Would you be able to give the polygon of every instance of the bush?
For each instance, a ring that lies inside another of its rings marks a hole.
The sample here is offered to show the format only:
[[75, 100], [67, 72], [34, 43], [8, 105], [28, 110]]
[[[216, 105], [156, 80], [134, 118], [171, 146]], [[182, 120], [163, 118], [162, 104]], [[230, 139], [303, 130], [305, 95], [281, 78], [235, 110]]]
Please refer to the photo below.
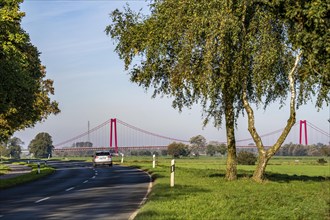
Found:
[[150, 151], [146, 150], [140, 150], [139, 152], [139, 156], [151, 156], [152, 154]]
[[237, 158], [238, 162], [238, 164], [243, 165], [255, 165], [255, 164], [257, 160], [257, 158], [255, 154], [251, 152], [245, 151], [240, 151], [238, 154]]
[[323, 165], [328, 162], [323, 158], [321, 158], [317, 160], [318, 163], [322, 165]]

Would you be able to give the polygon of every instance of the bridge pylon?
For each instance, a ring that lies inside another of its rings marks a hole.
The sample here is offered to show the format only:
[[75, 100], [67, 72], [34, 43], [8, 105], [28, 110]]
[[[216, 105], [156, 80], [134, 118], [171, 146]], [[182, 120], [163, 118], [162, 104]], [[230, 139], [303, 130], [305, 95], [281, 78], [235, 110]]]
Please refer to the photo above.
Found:
[[114, 146], [115, 144], [114, 149], [115, 153], [118, 153], [118, 149], [117, 134], [117, 123], [116, 118], [112, 118], [111, 120], [110, 118], [110, 149], [114, 148], [113, 147], [112, 143], [113, 137], [113, 132], [114, 134]]
[[300, 126], [299, 141], [300, 146], [302, 143], [302, 135], [303, 131], [302, 127], [304, 126], [304, 133], [305, 141], [305, 145], [308, 145], [307, 130], [307, 124], [306, 120], [300, 120]]

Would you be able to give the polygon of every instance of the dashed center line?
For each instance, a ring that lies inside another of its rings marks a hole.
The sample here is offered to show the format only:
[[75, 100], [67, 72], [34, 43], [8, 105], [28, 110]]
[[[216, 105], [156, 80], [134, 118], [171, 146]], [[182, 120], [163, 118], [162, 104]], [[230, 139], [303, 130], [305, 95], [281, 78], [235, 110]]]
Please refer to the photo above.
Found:
[[91, 177], [94, 179], [95, 179], [96, 176]]
[[74, 189], [76, 187], [72, 187], [65, 190], [66, 191], [70, 191]]
[[86, 180], [82, 183], [87, 183], [89, 181], [87, 180]]
[[47, 200], [51, 197], [48, 197], [41, 199], [35, 202], [35, 203], [39, 203], [43, 201]]

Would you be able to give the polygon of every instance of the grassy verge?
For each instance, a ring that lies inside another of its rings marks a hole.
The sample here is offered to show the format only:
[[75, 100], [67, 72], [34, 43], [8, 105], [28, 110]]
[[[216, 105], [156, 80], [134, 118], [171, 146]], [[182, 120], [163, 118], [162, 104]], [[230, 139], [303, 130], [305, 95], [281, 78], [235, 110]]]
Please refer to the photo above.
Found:
[[267, 169], [268, 181], [262, 184], [255, 183], [249, 178], [253, 175], [254, 166], [238, 166], [239, 177], [237, 181], [229, 182], [224, 179], [225, 171], [225, 160], [221, 158], [212, 158], [208, 157], [196, 159], [176, 159], [175, 188], [170, 188], [169, 172], [170, 168], [170, 158], [159, 158], [157, 168], [152, 168], [151, 158], [132, 158], [125, 158], [124, 165], [135, 166], [149, 171], [156, 180], [147, 202], [141, 209], [136, 217], [136, 220], [143, 219], [246, 219], [330, 219], [330, 169], [329, 165], [319, 165], [314, 162], [316, 158], [302, 158], [297, 162], [297, 158], [276, 158], [271, 161]]
[[1, 179], [0, 184], [0, 189], [3, 189], [15, 186], [21, 184], [33, 181], [44, 177], [53, 173], [55, 169], [51, 167], [43, 165], [43, 163], [40, 167], [40, 174], [38, 174], [38, 171], [37, 164], [32, 164], [22, 163], [22, 162], [18, 164], [30, 166], [32, 169], [33, 170], [29, 173], [25, 174], [15, 177], [7, 179]]
[[9, 172], [10, 170], [11, 169], [7, 166], [2, 164], [0, 164], [0, 175], [3, 175]]

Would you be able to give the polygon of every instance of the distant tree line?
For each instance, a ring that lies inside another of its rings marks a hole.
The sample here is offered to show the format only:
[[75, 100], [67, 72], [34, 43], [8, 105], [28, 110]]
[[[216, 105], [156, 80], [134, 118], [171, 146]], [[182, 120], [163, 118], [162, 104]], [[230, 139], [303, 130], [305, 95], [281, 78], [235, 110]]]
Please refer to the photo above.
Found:
[[189, 146], [188, 144], [174, 142], [169, 145], [168, 144], [168, 149], [167, 153], [172, 156], [176, 158], [181, 157], [191, 156], [195, 156], [197, 157], [202, 154], [204, 155], [208, 155], [213, 156], [217, 154], [220, 155], [225, 155], [227, 151], [227, 147], [225, 144], [215, 141], [210, 141], [208, 144], [206, 140], [202, 135], [198, 135], [191, 138], [190, 137], [190, 142]]
[[88, 141], [84, 142], [79, 142], [73, 143], [71, 147], [78, 147], [76, 148], [81, 147], [93, 147], [93, 143]]
[[321, 143], [319, 143], [315, 145], [303, 145], [290, 143], [290, 144], [283, 145], [281, 149], [275, 154], [278, 156], [330, 156], [330, 147], [329, 145], [325, 145]]

